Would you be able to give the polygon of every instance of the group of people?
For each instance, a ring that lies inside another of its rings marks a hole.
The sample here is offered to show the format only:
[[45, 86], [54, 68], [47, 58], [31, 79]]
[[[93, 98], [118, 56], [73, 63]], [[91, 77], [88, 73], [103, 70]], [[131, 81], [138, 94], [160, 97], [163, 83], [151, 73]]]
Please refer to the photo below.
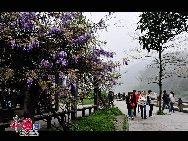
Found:
[[147, 119], [146, 112], [146, 105], [149, 105], [150, 109], [149, 110], [149, 117], [152, 117], [153, 111], [154, 102], [153, 100], [155, 99], [151, 93], [153, 91], [149, 90], [148, 89], [148, 93], [147, 96], [145, 91], [138, 91], [136, 94], [136, 90], [133, 90], [133, 92], [128, 92], [128, 94], [126, 98], [126, 102], [128, 111], [128, 115], [129, 119], [134, 119], [134, 116], [136, 116], [137, 110], [138, 108], [138, 113], [141, 112], [141, 118], [143, 119]]
[[[174, 92], [171, 91], [169, 95], [166, 91], [166, 90], [163, 91], [163, 95], [162, 100], [163, 98], [163, 103], [162, 110], [163, 110], [167, 107], [169, 110], [169, 112], [175, 112], [174, 107], [175, 100], [176, 100]], [[178, 102], [177, 107], [178, 105], [179, 112], [182, 112], [183, 110], [183, 106], [181, 97], [180, 99], [179, 97]]]
[[[128, 92], [128, 95], [126, 97], [126, 101], [128, 112], [128, 118], [133, 120], [136, 115], [137, 112], [141, 112], [141, 118], [143, 119], [147, 119], [146, 108], [148, 104], [149, 107], [149, 117], [153, 117], [153, 112], [154, 100], [157, 99], [157, 96], [152, 93], [152, 90], [148, 90], [147, 95], [145, 91], [140, 91], [136, 92], [136, 90], [133, 90], [133, 92]], [[162, 110], [164, 110], [167, 106], [169, 110], [169, 112], [175, 112], [174, 108], [175, 98], [174, 92], [171, 91], [170, 94], [167, 94], [166, 90], [163, 91], [163, 95], [162, 97], [163, 101]], [[181, 98], [179, 98], [178, 103], [179, 110], [181, 113], [182, 109], [182, 102]]]

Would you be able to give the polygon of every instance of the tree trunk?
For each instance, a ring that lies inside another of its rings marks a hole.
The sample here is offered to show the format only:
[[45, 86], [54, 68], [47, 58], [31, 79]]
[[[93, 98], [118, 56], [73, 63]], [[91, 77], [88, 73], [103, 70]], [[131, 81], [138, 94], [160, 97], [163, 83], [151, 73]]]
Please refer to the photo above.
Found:
[[96, 86], [94, 89], [94, 105], [97, 105], [97, 107], [94, 108], [94, 110], [97, 110], [98, 108], [98, 97], [99, 88]]
[[159, 73], [159, 112], [161, 112], [161, 104], [162, 90], [162, 57], [161, 59], [162, 51], [160, 47], [159, 52], [159, 70], [160, 68]]
[[25, 92], [24, 103], [24, 118], [31, 118], [32, 120], [33, 122], [34, 120], [35, 111], [34, 106], [34, 100], [32, 95], [27, 88], [25, 88]]
[[[55, 110], [57, 111], [59, 108], [59, 93], [57, 89], [56, 88], [55, 97]], [[58, 87], [60, 82], [59, 81], [59, 72], [56, 72], [55, 77], [55, 87], [57, 88]]]
[[73, 100], [71, 104], [73, 104], [71, 106], [71, 110], [73, 110], [73, 112], [71, 114], [71, 119], [74, 120], [77, 116], [77, 103], [78, 89], [76, 83], [74, 83], [75, 85], [73, 86], [75, 86], [74, 90], [71, 91], [71, 94], [73, 97], [72, 101]]

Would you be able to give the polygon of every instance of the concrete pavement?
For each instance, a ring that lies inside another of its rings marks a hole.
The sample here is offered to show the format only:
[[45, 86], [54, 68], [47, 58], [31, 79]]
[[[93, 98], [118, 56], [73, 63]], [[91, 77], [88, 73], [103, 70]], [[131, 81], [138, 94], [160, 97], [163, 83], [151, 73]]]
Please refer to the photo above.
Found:
[[[156, 113], [158, 109], [158, 107], [154, 106], [153, 113], [153, 118], [149, 117], [146, 119], [142, 119], [140, 113], [137, 113], [137, 115], [134, 119], [134, 120], [129, 119], [128, 121], [129, 127], [129, 131], [188, 131], [188, 113], [184, 113], [176, 111], [174, 112], [176, 113], [169, 113], [167, 108], [163, 111], [168, 114], [164, 115], [156, 115]], [[125, 101], [119, 101], [115, 100], [114, 103], [126, 116], [127, 114], [127, 106]], [[147, 117], [149, 113], [149, 106], [147, 106]]]

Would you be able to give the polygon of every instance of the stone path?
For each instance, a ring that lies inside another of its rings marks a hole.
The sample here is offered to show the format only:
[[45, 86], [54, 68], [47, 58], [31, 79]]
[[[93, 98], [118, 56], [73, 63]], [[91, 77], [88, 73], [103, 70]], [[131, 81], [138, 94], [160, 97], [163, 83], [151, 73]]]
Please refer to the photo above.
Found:
[[[142, 119], [140, 113], [137, 113], [137, 115], [134, 120], [128, 120], [129, 127], [129, 131], [188, 131], [188, 113], [184, 113], [176, 111], [174, 112], [176, 113], [169, 113], [167, 109], [164, 110], [165, 113], [167, 113], [167, 115], [156, 115], [156, 112], [158, 109], [159, 108], [154, 106], [154, 108], [153, 113], [154, 113], [152, 118], [150, 117], [149, 117], [146, 119]], [[124, 101], [119, 101], [115, 100], [114, 103], [126, 116], [127, 114], [126, 102]], [[149, 110], [149, 106], [147, 106], [147, 115], [148, 117]]]

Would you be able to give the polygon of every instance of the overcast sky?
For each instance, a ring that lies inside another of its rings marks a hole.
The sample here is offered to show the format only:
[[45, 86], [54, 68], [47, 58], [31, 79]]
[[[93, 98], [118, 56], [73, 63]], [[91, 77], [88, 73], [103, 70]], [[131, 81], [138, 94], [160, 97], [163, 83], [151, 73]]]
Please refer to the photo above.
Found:
[[[107, 21], [108, 26], [107, 31], [103, 30], [102, 32], [99, 32], [100, 37], [98, 37], [102, 40], [103, 40], [107, 41], [107, 45], [104, 47], [108, 50], [110, 50], [116, 52], [116, 56], [114, 58], [115, 61], [120, 61], [122, 64], [122, 60], [125, 56], [125, 52], [129, 52], [129, 49], [140, 47], [139, 41], [132, 38], [137, 36], [134, 34], [136, 33], [137, 21], [138, 23], [140, 13], [136, 12], [116, 12], [109, 21]], [[145, 61], [141, 60], [143, 61], [139, 61], [129, 62], [129, 65], [125, 66], [122, 65], [120, 69], [122, 76], [122, 77], [119, 81], [123, 82], [123, 84], [119, 86], [116, 86], [114, 89], [116, 93], [121, 92], [125, 92], [132, 91], [137, 84], [138, 86], [137, 76], [138, 78], [139, 72], [139, 71], [143, 70], [148, 62], [148, 60]], [[84, 14], [95, 23], [96, 23], [107, 14], [109, 14], [106, 12], [88, 12]], [[127, 71], [127, 73], [124, 72]]]

